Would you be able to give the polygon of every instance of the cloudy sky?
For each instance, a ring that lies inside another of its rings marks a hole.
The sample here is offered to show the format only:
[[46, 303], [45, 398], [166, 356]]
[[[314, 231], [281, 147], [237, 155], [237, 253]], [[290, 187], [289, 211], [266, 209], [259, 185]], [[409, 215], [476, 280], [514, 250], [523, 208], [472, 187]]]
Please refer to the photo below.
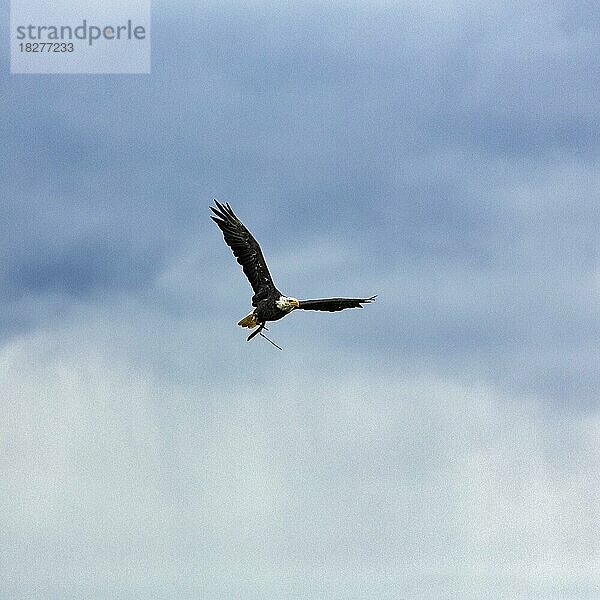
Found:
[[[185, 2], [153, 2], [151, 75], [10, 75], [6, 51], [0, 66], [1, 211], [0, 306], [0, 596], [9, 599], [307, 599], [596, 599], [600, 589], [600, 209], [600, 11], [595, 2], [375, 2], [347, 3]], [[259, 338], [248, 345], [236, 322], [249, 311], [251, 290], [212, 221], [207, 207], [214, 197], [229, 202], [262, 244], [279, 289], [298, 297], [380, 294], [374, 306], [338, 314], [294, 314], [270, 328], [283, 353]]]

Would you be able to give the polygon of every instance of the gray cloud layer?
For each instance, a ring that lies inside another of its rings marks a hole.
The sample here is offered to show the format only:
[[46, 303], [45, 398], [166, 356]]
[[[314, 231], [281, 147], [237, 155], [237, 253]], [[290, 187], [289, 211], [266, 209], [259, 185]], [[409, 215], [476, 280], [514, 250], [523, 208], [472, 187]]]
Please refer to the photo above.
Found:
[[[274, 5], [155, 5], [152, 76], [10, 76], [2, 72], [0, 132], [4, 178], [0, 327], [3, 393], [8, 416], [0, 429], [3, 489], [1, 499], [3, 593], [9, 597], [406, 598], [593, 598], [599, 582], [598, 394], [599, 274], [598, 226], [598, 10], [584, 4], [377, 3], [280, 9]], [[286, 352], [244, 341], [234, 324], [249, 308], [250, 289], [207, 214], [207, 205], [214, 196], [230, 202], [261, 242], [280, 289], [298, 296], [380, 293], [377, 305], [338, 315], [292, 315], [271, 330]]]

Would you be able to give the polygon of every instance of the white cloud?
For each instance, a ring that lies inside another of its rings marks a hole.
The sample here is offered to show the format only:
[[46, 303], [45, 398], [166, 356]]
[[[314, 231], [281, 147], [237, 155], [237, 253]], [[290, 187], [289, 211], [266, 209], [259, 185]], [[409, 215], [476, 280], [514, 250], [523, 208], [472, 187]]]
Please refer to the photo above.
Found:
[[[5, 415], [1, 424], [3, 489], [0, 519], [5, 538], [2, 549], [3, 591], [18, 599], [43, 589], [65, 598], [109, 594], [113, 597], [170, 597], [169, 588], [184, 596], [203, 590], [210, 596], [279, 597], [286, 594], [308, 597], [363, 597], [365, 590], [377, 589], [380, 597], [439, 597], [560, 598], [590, 595], [599, 581], [600, 554], [597, 416], [548, 420], [531, 399], [501, 395], [484, 382], [443, 380], [424, 369], [401, 372], [350, 354], [331, 356], [289, 351], [282, 353], [225, 338], [223, 353], [206, 352], [218, 343], [218, 333], [208, 331], [206, 340], [193, 334], [206, 324], [163, 319], [137, 306], [125, 306], [106, 313], [83, 307], [70, 323], [43, 334], [29, 334], [5, 345], [0, 354]], [[164, 344], [154, 343], [151, 330], [165, 336]], [[180, 364], [180, 371], [164, 369], [170, 364]]]

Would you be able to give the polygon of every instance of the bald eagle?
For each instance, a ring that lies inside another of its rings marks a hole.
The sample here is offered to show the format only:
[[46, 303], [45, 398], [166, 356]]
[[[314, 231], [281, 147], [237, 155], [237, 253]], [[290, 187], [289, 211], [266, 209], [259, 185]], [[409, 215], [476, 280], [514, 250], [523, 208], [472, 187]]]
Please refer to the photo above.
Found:
[[225, 241], [240, 264], [253, 289], [252, 305], [254, 310], [238, 322], [239, 326], [251, 329], [259, 328], [248, 336], [248, 341], [265, 329], [266, 322], [279, 320], [295, 309], [335, 312], [350, 308], [362, 308], [362, 305], [372, 302], [376, 296], [365, 298], [335, 298], [308, 300], [301, 300], [282, 294], [275, 286], [258, 243], [249, 231], [237, 217], [227, 202], [223, 204], [215, 200], [216, 207], [210, 207], [215, 216], [210, 216], [222, 231]]

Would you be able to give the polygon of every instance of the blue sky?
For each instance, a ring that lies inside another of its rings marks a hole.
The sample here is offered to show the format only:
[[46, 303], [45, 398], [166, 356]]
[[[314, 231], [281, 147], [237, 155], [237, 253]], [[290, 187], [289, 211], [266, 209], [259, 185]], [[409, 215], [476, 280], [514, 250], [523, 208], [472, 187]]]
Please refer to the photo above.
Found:
[[[592, 2], [447, 2], [306, 3], [153, 3], [151, 75], [10, 76], [6, 52], [0, 66], [0, 146], [2, 170], [0, 357], [4, 416], [1, 425], [0, 594], [8, 598], [413, 598], [596, 598], [600, 584], [599, 359], [600, 310], [599, 9]], [[261, 243], [278, 287], [294, 297], [379, 295], [376, 305], [338, 314], [294, 314], [270, 328], [283, 353], [259, 339], [249, 344], [236, 322], [249, 311], [251, 290], [208, 214], [212, 197], [229, 202]]]

